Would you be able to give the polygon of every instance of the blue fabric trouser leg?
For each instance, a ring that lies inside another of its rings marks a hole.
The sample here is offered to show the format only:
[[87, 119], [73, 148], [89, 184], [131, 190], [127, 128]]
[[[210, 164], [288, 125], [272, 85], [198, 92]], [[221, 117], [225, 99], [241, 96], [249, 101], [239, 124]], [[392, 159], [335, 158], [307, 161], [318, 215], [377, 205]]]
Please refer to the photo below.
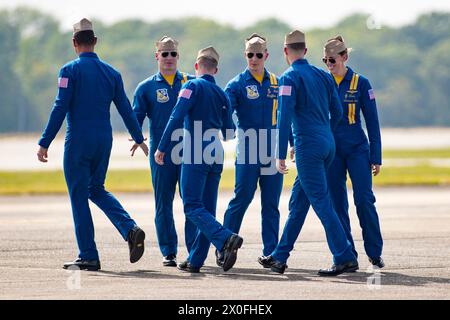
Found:
[[352, 246], [352, 250], [354, 255], [358, 258], [358, 254], [355, 247], [353, 238], [351, 232], [351, 225], [348, 212], [349, 207], [346, 182], [347, 178], [347, 166], [345, 158], [341, 154], [337, 153], [330, 167], [327, 172], [328, 184], [334, 208], [338, 216], [345, 231], [347, 239], [348, 239]]
[[224, 227], [229, 229], [235, 233], [239, 233], [243, 218], [248, 207], [253, 199], [259, 179], [260, 191], [261, 189], [262, 225], [263, 255], [269, 255], [274, 249], [278, 243], [279, 225], [280, 214], [278, 209], [283, 180], [283, 176], [277, 172], [275, 175], [261, 175], [261, 165], [257, 164], [236, 164], [235, 183], [234, 195], [227, 208], [224, 218]]
[[173, 215], [173, 202], [178, 180], [178, 167], [169, 161], [161, 166], [156, 163], [153, 156], [151, 156], [150, 161], [151, 175], [155, 201], [155, 224], [157, 237], [160, 250], [163, 256], [166, 256], [170, 254], [177, 254], [178, 240]]
[[[193, 266], [197, 267], [201, 267], [206, 259], [208, 254], [211, 242], [207, 238], [201, 231], [197, 231], [192, 247], [192, 252], [188, 259]], [[218, 193], [218, 186], [220, 179], [220, 174], [215, 173], [210, 175], [206, 182], [203, 195], [203, 202], [206, 210], [211, 213], [212, 216], [216, 217], [216, 212]]]
[[260, 167], [258, 164], [235, 164], [235, 186], [233, 198], [231, 200], [225, 213], [223, 226], [229, 229], [235, 233], [239, 233], [240, 228], [243, 220], [244, 215], [254, 196], [256, 190], [259, 177]]
[[[313, 138], [306, 137], [295, 143], [296, 147], [296, 162], [300, 184], [297, 184], [297, 188], [301, 188], [309, 201], [320, 220], [325, 230], [328, 245], [333, 257], [334, 263], [339, 264], [357, 259], [353, 254], [351, 244], [347, 239], [343, 228], [336, 213], [333, 208], [327, 185], [326, 171], [334, 157], [335, 150], [333, 138], [326, 135]], [[291, 199], [293, 204], [300, 206], [299, 211], [296, 207], [291, 208], [290, 214], [295, 215], [287, 221], [284, 232], [290, 233], [291, 229], [301, 231], [299, 224], [305, 222], [303, 218], [306, 201], [297, 199]], [[278, 253], [278, 246], [273, 255], [276, 260], [283, 262], [288, 256], [286, 252]], [[288, 243], [284, 248], [291, 248], [299, 235], [292, 232]], [[294, 189], [292, 195], [303, 196], [303, 192]], [[294, 216], [300, 213], [300, 217]]]
[[289, 203], [289, 213], [279, 242], [275, 249], [271, 254], [274, 259], [283, 263], [285, 263], [294, 247], [294, 245], [299, 235], [310, 207], [310, 203], [301, 185], [299, 176], [297, 176], [294, 183]]
[[88, 201], [89, 198], [103, 211], [118, 230], [124, 239], [127, 240], [128, 233], [136, 224], [113, 195], [104, 189], [104, 184], [112, 143], [112, 139], [102, 139], [96, 142], [94, 136], [89, 139], [83, 139], [81, 144], [73, 141], [66, 141], [64, 157], [64, 171], [71, 201], [76, 236], [79, 249], [79, 258], [89, 260], [95, 260], [99, 259], [94, 239], [94, 227]]
[[283, 175], [277, 172], [275, 175], [261, 175], [259, 181], [261, 193], [262, 219], [263, 256], [269, 255], [274, 250], [278, 243], [280, 218], [279, 205], [283, 182]]
[[[173, 202], [176, 190], [177, 183], [179, 183], [181, 175], [181, 164], [174, 164], [169, 157], [162, 167], [155, 162], [154, 157], [150, 157], [150, 164], [155, 203], [155, 223], [158, 242], [162, 255], [166, 256], [170, 254], [177, 254], [178, 245], [178, 241], [173, 214]], [[195, 238], [196, 228], [188, 219], [185, 219], [184, 231], [187, 250], [189, 252], [192, 244]], [[156, 151], [152, 143], [151, 155]]]
[[[232, 235], [231, 231], [225, 228], [215, 219], [215, 209], [217, 201], [218, 189], [221, 174], [223, 166], [215, 164], [211, 165], [201, 164], [183, 164], [181, 176], [181, 185], [183, 197], [184, 209], [186, 216], [198, 229], [198, 233], [190, 252], [188, 259], [194, 267], [201, 267], [207, 255], [211, 243], [219, 250], [221, 250], [228, 238]], [[212, 212], [207, 209], [207, 206], [214, 211]]]
[[370, 162], [369, 150], [363, 150], [357, 150], [348, 156], [347, 161], [348, 169], [353, 188], [354, 201], [359, 222], [362, 229], [362, 233], [364, 242], [364, 246], [367, 256], [371, 258], [377, 258], [381, 257], [382, 253], [383, 242], [381, 233], [379, 220], [375, 204], [376, 200], [372, 190], [372, 176]]

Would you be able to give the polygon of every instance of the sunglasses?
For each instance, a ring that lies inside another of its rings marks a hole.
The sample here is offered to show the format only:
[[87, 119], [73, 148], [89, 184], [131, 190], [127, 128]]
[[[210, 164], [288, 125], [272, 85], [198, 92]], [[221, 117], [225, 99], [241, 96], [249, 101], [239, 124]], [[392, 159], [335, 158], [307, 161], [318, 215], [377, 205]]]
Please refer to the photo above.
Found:
[[[254, 57], [255, 53], [250, 52], [249, 51], [246, 55], [248, 59], [252, 59]], [[256, 57], [259, 59], [262, 59], [263, 57], [263, 53], [256, 53]]]
[[162, 57], [166, 58], [170, 55], [169, 54], [173, 57], [177, 57], [178, 56], [178, 52], [174, 51], [170, 52], [162, 52], [161, 55]]
[[331, 63], [331, 64], [335, 64], [336, 63], [336, 59], [334, 58], [322, 58], [323, 63], [327, 64], [327, 61]]

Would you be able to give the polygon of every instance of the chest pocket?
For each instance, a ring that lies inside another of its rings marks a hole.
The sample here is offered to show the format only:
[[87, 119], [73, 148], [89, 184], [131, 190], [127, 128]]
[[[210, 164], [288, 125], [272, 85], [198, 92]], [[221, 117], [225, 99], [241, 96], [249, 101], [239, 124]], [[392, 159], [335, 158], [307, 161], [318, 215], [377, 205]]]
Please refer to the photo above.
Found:
[[345, 95], [344, 100], [345, 103], [348, 104], [348, 120], [349, 124], [355, 124], [356, 122], [356, 105], [358, 101], [359, 97], [359, 93], [357, 89], [359, 79], [359, 75], [355, 73], [354, 73], [351, 81], [350, 86]]
[[275, 126], [277, 122], [277, 117], [278, 99], [277, 101], [278, 93], [278, 83], [277, 78], [274, 73], [269, 73], [270, 77], [270, 87], [268, 90], [268, 96], [272, 97], [273, 98], [272, 117], [272, 126]]

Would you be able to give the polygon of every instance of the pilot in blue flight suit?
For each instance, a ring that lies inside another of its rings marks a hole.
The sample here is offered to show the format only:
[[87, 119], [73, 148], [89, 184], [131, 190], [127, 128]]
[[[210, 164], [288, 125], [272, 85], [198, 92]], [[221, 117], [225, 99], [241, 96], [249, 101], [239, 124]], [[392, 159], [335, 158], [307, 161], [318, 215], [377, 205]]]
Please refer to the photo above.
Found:
[[[265, 62], [269, 56], [266, 39], [258, 34], [252, 34], [245, 42], [245, 56], [247, 63], [247, 68], [228, 83], [225, 90], [230, 100], [232, 109], [237, 116], [238, 132], [238, 138], [234, 195], [228, 206], [224, 216], [224, 226], [237, 234], [239, 232], [245, 213], [253, 198], [259, 181], [261, 193], [261, 208], [262, 226], [261, 230], [263, 246], [262, 255], [267, 256], [274, 250], [278, 242], [280, 213], [278, 209], [283, 183], [283, 175], [276, 170], [275, 161], [275, 134], [277, 115], [278, 79], [275, 74], [267, 71], [265, 67]], [[219, 256], [216, 264], [221, 265], [223, 256]]]
[[76, 236], [80, 255], [75, 261], [63, 264], [65, 269], [73, 267], [95, 271], [100, 269], [100, 261], [94, 238], [94, 228], [88, 201], [89, 199], [102, 209], [129, 245], [131, 263], [138, 261], [143, 254], [145, 234], [123, 208], [116, 198], [104, 188], [104, 184], [112, 146], [112, 129], [110, 121], [110, 104], [114, 102], [130, 134], [148, 156], [148, 151], [138, 123], [125, 93], [120, 73], [97, 57], [94, 50], [97, 39], [94, 34], [91, 21], [83, 19], [74, 25], [73, 43], [75, 51], [79, 57], [63, 66], [59, 73], [58, 92], [48, 123], [39, 142], [38, 159], [43, 162], [47, 162], [48, 149], [67, 115], [67, 128], [64, 151], [64, 172], [71, 202]]
[[[208, 47], [199, 51], [196, 61], [195, 67], [197, 78], [186, 83], [180, 92], [178, 101], [173, 111], [155, 155], [155, 161], [161, 165], [165, 165], [164, 155], [168, 151], [172, 136], [184, 121], [185, 135], [183, 141], [183, 157], [181, 177], [181, 190], [185, 215], [198, 229], [196, 237], [187, 260], [177, 265], [180, 270], [196, 273], [200, 270], [207, 256], [211, 241], [218, 251], [224, 251], [223, 271], [227, 271], [235, 264], [238, 250], [244, 241], [240, 236], [225, 228], [215, 219], [218, 190], [224, 160], [223, 148], [219, 138], [220, 130], [226, 140], [229, 136], [234, 137], [234, 127], [230, 102], [224, 91], [215, 84], [214, 73], [216, 75], [219, 56], [214, 47]], [[166, 158], [174, 155], [168, 154]]]
[[[196, 77], [177, 71], [177, 65], [179, 57], [178, 41], [164, 35], [156, 44], [156, 50], [155, 57], [158, 62], [159, 72], [140, 83], [136, 89], [134, 96], [134, 110], [141, 128], [145, 118], [149, 117], [150, 145], [150, 154], [154, 154], [159, 144], [161, 137], [176, 103], [181, 86], [187, 81]], [[151, 174], [155, 200], [155, 222], [159, 246], [163, 257], [163, 266], [176, 266], [176, 260], [178, 241], [173, 215], [173, 202], [177, 184], [180, 180], [181, 166], [181, 156], [175, 162], [168, 158], [164, 166], [157, 165], [152, 155], [150, 161]], [[188, 253], [196, 236], [196, 227], [186, 218], [185, 225], [185, 241]], [[176, 143], [172, 142], [167, 152], [171, 152]], [[137, 147], [136, 143], [133, 148]]]
[[[352, 245], [353, 253], [357, 255], [351, 231], [346, 183], [348, 171], [351, 180], [357, 214], [362, 231], [365, 250], [370, 262], [380, 268], [384, 267], [384, 262], [381, 256], [383, 244], [379, 220], [375, 205], [375, 197], [372, 190], [372, 173], [376, 176], [380, 171], [380, 167], [382, 163], [381, 136], [374, 91], [368, 80], [364, 77], [346, 66], [349, 50], [346, 46], [341, 35], [327, 41], [324, 47], [324, 62], [334, 78], [344, 111], [344, 117], [334, 132], [334, 136], [336, 144], [336, 155], [328, 173], [328, 182], [335, 210], [340, 218], [348, 239]], [[369, 142], [362, 128], [360, 115], [362, 111], [368, 132]]]
[[280, 242], [272, 254], [263, 261], [273, 272], [283, 273], [287, 267], [286, 262], [302, 227], [310, 206], [312, 206], [319, 218], [325, 230], [329, 248], [333, 256], [334, 264], [330, 269], [319, 270], [319, 276], [335, 276], [344, 272], [354, 272], [359, 268], [350, 243], [346, 237], [345, 232], [333, 207], [327, 184], [326, 172], [334, 157], [335, 147], [332, 131], [342, 116], [342, 108], [334, 85], [331, 78], [326, 72], [310, 65], [303, 55], [307, 52], [304, 33], [296, 30], [286, 35], [284, 51], [286, 59], [290, 66], [280, 78], [279, 99], [279, 114], [277, 126], [279, 130], [279, 136], [277, 140], [277, 151], [278, 157], [277, 166], [282, 173], [287, 173], [287, 168], [285, 163], [289, 133], [292, 124], [294, 139], [296, 163], [298, 173], [293, 188], [289, 206], [289, 215]]

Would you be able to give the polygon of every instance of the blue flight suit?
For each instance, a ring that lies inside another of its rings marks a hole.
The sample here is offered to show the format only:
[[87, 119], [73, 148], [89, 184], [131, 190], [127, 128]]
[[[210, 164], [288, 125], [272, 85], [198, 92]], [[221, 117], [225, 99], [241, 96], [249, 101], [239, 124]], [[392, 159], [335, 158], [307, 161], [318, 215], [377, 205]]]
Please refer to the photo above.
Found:
[[[226, 86], [225, 91], [230, 99], [232, 110], [236, 113], [239, 132], [238, 137], [234, 195], [227, 208], [224, 218], [224, 226], [234, 232], [239, 234], [244, 215], [254, 196], [259, 181], [261, 191], [263, 255], [269, 255], [275, 248], [278, 243], [280, 213], [278, 209], [283, 182], [283, 175], [276, 170], [275, 163], [275, 141], [276, 135], [271, 131], [276, 129], [277, 114], [278, 78], [264, 69], [262, 84], [254, 78], [250, 71], [246, 70], [231, 80]], [[243, 135], [247, 130], [255, 132], [255, 135]], [[246, 140], [247, 136], [252, 136], [254, 140]], [[273, 172], [267, 170], [272, 164]], [[264, 172], [264, 167], [268, 172]]]
[[[196, 237], [187, 260], [195, 267], [201, 267], [206, 259], [211, 242], [220, 251], [233, 232], [225, 228], [215, 219], [218, 190], [221, 173], [223, 169], [223, 149], [219, 137], [219, 130], [225, 139], [234, 133], [234, 127], [229, 99], [223, 90], [215, 84], [215, 78], [210, 75], [202, 75], [196, 79], [188, 81], [180, 91], [179, 98], [168, 123], [158, 148], [162, 152], [168, 152], [172, 133], [184, 122], [185, 135], [183, 142], [183, 157], [181, 177], [181, 192], [186, 216], [198, 229]], [[170, 154], [166, 153], [164, 161], [168, 161]]]
[[[173, 202], [176, 189], [176, 185], [180, 182], [181, 166], [181, 159], [176, 159], [175, 164], [169, 156], [164, 166], [160, 166], [155, 162], [154, 155], [160, 142], [161, 137], [176, 103], [178, 95], [182, 85], [188, 80], [196, 77], [177, 71], [172, 86], [166, 81], [160, 72], [150, 77], [139, 84], [135, 91], [133, 105], [139, 124], [142, 126], [145, 117], [149, 117], [150, 147], [150, 165], [152, 182], [155, 200], [155, 222], [158, 241], [161, 253], [165, 256], [172, 254], [177, 254], [178, 240], [173, 217]], [[186, 219], [185, 224], [185, 241], [188, 253], [195, 238], [196, 228], [190, 221]], [[178, 142], [172, 142], [168, 150], [170, 153]]]
[[[352, 236], [348, 210], [349, 208], [346, 183], [348, 170], [351, 179], [356, 209], [363, 235], [365, 251], [369, 258], [374, 259], [381, 258], [383, 243], [378, 216], [375, 206], [375, 197], [372, 191], [372, 183], [371, 164], [381, 165], [381, 136], [374, 93], [369, 81], [364, 77], [356, 73], [349, 67], [346, 75], [337, 88], [344, 111], [344, 116], [334, 132], [336, 144], [336, 155], [328, 173], [328, 181], [334, 207], [340, 219], [346, 233], [347, 239], [351, 242], [355, 256], [357, 255]], [[360, 114], [362, 110], [369, 137], [370, 145], [362, 128]]]
[[48, 148], [67, 115], [67, 127], [64, 150], [64, 172], [72, 207], [76, 237], [79, 249], [79, 258], [87, 260], [99, 260], [94, 237], [94, 229], [88, 198], [104, 211], [126, 241], [129, 232], [136, 224], [112, 194], [105, 190], [104, 185], [113, 140], [110, 119], [110, 104], [114, 102], [129, 132], [135, 141], [139, 144], [143, 142], [143, 137], [138, 123], [125, 93], [120, 73], [112, 67], [98, 58], [94, 52], [80, 53], [79, 58], [63, 66], [59, 74], [58, 93], [46, 128], [38, 144], [44, 148]]
[[280, 79], [279, 98], [279, 116], [277, 126], [279, 130], [279, 136], [277, 142], [277, 151], [280, 159], [286, 159], [289, 130], [292, 124], [295, 148], [296, 164], [298, 173], [293, 188], [289, 205], [289, 215], [279, 243], [271, 256], [276, 260], [285, 264], [300, 232], [310, 206], [314, 209], [325, 229], [328, 245], [333, 256], [334, 263], [341, 264], [356, 260], [350, 243], [347, 239], [344, 230], [336, 213], [333, 208], [331, 198], [328, 190], [326, 172], [334, 157], [335, 151], [335, 145], [331, 127], [335, 128], [342, 115], [342, 108], [332, 79], [329, 74], [309, 64], [306, 59], [299, 59], [292, 63], [291, 67], [287, 69]]

